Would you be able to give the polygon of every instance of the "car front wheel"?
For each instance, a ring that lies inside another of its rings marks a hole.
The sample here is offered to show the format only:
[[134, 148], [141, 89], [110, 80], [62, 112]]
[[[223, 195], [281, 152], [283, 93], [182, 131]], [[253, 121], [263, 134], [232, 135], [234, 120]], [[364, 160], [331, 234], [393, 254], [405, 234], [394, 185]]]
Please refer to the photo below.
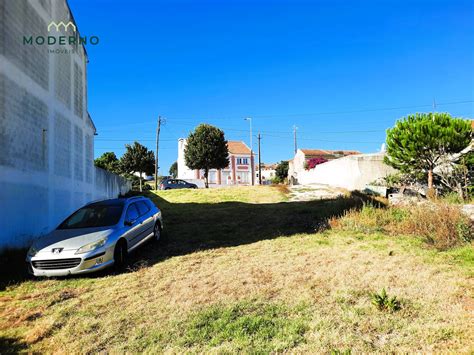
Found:
[[156, 223], [154, 227], [154, 239], [156, 242], [160, 241], [161, 235], [161, 228], [159, 223]]

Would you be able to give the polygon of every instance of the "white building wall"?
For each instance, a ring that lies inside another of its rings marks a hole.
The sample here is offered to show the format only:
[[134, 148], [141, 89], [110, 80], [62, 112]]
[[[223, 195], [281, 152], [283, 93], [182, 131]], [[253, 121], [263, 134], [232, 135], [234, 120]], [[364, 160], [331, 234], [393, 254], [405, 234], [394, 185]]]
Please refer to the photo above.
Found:
[[[23, 36], [48, 35], [47, 26], [52, 20], [68, 22], [72, 18], [65, 0], [50, 1], [16, 0], [12, 1], [0, 1], [0, 12], [3, 16], [0, 22], [0, 220], [0, 248], [26, 246], [31, 239], [48, 232], [70, 213], [91, 200], [117, 196], [119, 192], [125, 193], [130, 187], [130, 183], [117, 176], [101, 171], [93, 166], [94, 137], [95, 129], [87, 111], [86, 68], [87, 57], [82, 46], [78, 46], [75, 53], [48, 53], [48, 46], [24, 45], [22, 41]], [[71, 35], [70, 30], [63, 35]]]
[[293, 176], [297, 183], [302, 185], [311, 184], [323, 184], [331, 186], [344, 188], [350, 190], [363, 189], [369, 184], [396, 171], [394, 169], [383, 162], [384, 153], [376, 153], [374, 154], [364, 154], [348, 156], [317, 165], [314, 169], [294, 172]]
[[177, 177], [180, 179], [186, 179], [184, 180], [195, 179], [196, 177], [195, 172], [187, 167], [185, 163], [185, 157], [184, 152], [186, 145], [186, 139], [182, 138], [178, 140], [178, 158], [177, 162], [178, 166], [178, 173]]

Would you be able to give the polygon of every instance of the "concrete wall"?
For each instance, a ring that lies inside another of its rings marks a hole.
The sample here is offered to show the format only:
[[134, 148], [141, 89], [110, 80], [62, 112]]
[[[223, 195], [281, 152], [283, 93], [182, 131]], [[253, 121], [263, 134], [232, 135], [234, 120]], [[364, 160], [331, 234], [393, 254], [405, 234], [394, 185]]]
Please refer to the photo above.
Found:
[[306, 171], [293, 172], [294, 182], [302, 185], [314, 183], [330, 185], [331, 186], [345, 188], [349, 190], [361, 190], [365, 188], [367, 184], [384, 177], [396, 171], [382, 162], [385, 153], [376, 153], [374, 154], [364, 154], [348, 156], [334, 160], [318, 165], [313, 169]]
[[49, 52], [56, 47], [23, 44], [23, 36], [72, 35], [70, 27], [67, 32], [47, 32], [47, 27], [51, 20], [69, 22], [72, 18], [69, 8], [64, 0], [0, 0], [0, 228], [0, 248], [26, 246], [29, 240], [50, 231], [66, 216], [85, 203], [96, 199], [116, 196], [130, 187], [129, 183], [123, 179], [95, 168], [93, 162], [95, 126], [89, 116], [87, 108], [87, 82], [86, 69], [87, 57], [83, 46], [65, 46], [70, 52], [54, 53]]

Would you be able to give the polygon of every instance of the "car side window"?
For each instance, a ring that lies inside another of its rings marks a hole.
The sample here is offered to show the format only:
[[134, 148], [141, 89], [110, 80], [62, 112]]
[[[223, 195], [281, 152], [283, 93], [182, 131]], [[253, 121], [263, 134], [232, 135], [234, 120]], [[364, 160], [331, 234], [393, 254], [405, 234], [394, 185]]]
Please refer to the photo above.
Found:
[[147, 213], [150, 209], [148, 205], [145, 202], [141, 201], [140, 201], [136, 203], [136, 204], [138, 208], [140, 215], [141, 216]]
[[146, 203], [150, 210], [155, 207], [156, 207], [153, 202], [149, 200], [145, 200], [144, 202]]
[[135, 221], [139, 216], [139, 212], [137, 208], [135, 202], [128, 207], [126, 215], [126, 220], [129, 221]]

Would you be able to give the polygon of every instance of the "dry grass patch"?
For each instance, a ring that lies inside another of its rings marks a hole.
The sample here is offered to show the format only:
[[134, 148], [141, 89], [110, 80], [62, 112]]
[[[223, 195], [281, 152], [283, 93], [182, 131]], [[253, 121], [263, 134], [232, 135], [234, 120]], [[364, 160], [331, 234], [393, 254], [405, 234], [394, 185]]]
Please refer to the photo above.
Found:
[[441, 250], [445, 250], [457, 246], [470, 243], [474, 238], [474, 228], [471, 222], [467, 216], [463, 214], [459, 206], [443, 203], [426, 203], [426, 204], [406, 206], [402, 207], [377, 208], [369, 204], [365, 205], [361, 210], [351, 210], [346, 212], [343, 218], [334, 218], [329, 222], [333, 228], [351, 231], [357, 231], [366, 233], [383, 232], [393, 235], [397, 235], [402, 234], [423, 237], [428, 244], [432, 245]]
[[287, 190], [286, 186], [274, 185], [276, 186], [250, 186], [244, 187], [234, 186], [223, 188], [195, 189], [186, 189], [159, 191], [156, 194], [166, 200], [173, 203], [211, 203], [234, 202], [257, 203], [272, 203], [286, 201], [287, 199]]

